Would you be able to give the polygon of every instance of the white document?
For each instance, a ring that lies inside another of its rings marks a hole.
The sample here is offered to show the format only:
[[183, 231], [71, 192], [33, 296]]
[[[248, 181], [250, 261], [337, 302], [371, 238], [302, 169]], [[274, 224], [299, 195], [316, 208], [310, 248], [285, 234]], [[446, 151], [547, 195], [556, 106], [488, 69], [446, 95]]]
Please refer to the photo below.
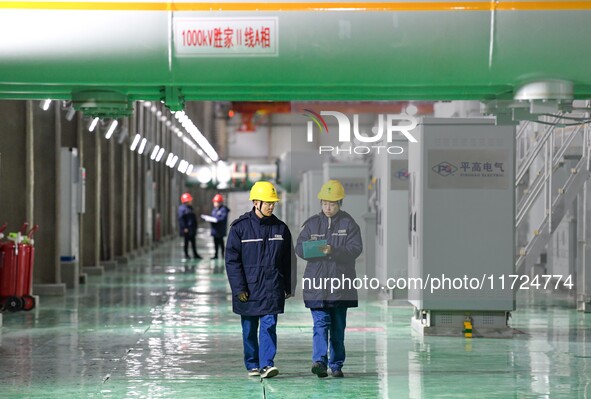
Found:
[[215, 218], [209, 215], [202, 214], [201, 217], [201, 218], [207, 222], [216, 223], [219, 221]]

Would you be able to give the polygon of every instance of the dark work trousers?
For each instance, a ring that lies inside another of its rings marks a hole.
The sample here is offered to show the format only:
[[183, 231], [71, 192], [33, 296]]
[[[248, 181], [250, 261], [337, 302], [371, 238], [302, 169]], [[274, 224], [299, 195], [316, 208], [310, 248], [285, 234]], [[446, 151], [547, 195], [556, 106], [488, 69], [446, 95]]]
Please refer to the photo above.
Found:
[[196, 249], [196, 236], [192, 235], [194, 236], [187, 234], [184, 235], [184, 252], [186, 257], [189, 258], [188, 248], [189, 244], [190, 242], [192, 247], [194, 257], [199, 257], [199, 256]]
[[225, 254], [224, 238], [222, 237], [215, 237], [214, 235], [213, 240], [214, 238], [214, 243], [215, 251], [214, 258], [217, 258], [218, 256], [218, 248], [222, 249], [221, 250], [221, 258], [224, 258]]

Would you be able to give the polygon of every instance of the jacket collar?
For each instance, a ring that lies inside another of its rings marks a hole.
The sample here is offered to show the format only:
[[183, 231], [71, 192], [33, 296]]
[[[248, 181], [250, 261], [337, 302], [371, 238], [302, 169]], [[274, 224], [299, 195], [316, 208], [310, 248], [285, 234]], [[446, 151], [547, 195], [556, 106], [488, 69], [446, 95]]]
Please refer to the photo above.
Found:
[[249, 214], [252, 223], [254, 223], [258, 225], [267, 225], [274, 224], [277, 219], [275, 215], [271, 215], [270, 217], [260, 218], [256, 215], [254, 205], [251, 211], [250, 212], [250, 216]]
[[[341, 210], [339, 210], [339, 211], [336, 215], [331, 218], [331, 224], [333, 224], [336, 222], [345, 215], [345, 212]], [[325, 212], [320, 211], [319, 214], [320, 218], [323, 220], [327, 223], [328, 223], [328, 217], [323, 213]]]

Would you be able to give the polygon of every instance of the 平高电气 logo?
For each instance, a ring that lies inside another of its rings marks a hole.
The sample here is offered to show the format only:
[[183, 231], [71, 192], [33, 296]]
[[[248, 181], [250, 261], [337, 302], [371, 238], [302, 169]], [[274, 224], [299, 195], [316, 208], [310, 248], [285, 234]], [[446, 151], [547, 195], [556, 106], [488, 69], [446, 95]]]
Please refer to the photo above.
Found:
[[456, 172], [458, 169], [456, 166], [448, 162], [444, 161], [432, 167], [432, 170], [436, 173], [442, 176], [448, 176]]

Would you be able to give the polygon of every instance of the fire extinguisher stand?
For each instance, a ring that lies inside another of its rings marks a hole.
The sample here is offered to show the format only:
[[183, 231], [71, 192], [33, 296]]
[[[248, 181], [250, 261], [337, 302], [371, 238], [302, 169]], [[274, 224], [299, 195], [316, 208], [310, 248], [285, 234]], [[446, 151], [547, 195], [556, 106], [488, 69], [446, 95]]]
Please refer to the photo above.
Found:
[[19, 254], [17, 259], [18, 263], [18, 269], [16, 285], [16, 296], [21, 298], [23, 302], [23, 308], [21, 309], [28, 311], [34, 308], [36, 303], [35, 298], [31, 295], [32, 287], [33, 268], [34, 260], [34, 247], [33, 236], [39, 228], [39, 225], [34, 225], [27, 235], [27, 239], [22, 241], [19, 245]]

